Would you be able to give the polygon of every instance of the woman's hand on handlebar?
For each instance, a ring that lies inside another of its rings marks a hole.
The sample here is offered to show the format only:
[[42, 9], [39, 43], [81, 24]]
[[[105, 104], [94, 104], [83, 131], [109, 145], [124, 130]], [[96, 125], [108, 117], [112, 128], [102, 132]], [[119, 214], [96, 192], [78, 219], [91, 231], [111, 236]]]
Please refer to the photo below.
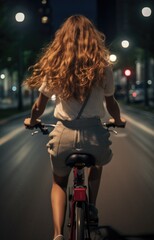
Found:
[[124, 128], [126, 124], [126, 119], [122, 118], [120, 118], [120, 119], [115, 121], [115, 119], [111, 118], [110, 120], [109, 118], [109, 123], [115, 125], [117, 127], [119, 127]]
[[32, 121], [31, 118], [27, 118], [24, 120], [24, 124], [26, 128], [31, 129], [32, 129], [36, 126], [41, 123], [41, 120], [39, 119], [34, 120], [36, 121]]

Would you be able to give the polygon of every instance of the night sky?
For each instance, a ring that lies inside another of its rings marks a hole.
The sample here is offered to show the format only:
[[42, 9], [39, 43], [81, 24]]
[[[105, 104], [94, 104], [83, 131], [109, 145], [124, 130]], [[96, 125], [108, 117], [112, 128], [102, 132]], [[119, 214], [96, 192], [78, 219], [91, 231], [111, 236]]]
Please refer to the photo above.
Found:
[[65, 19], [71, 15], [76, 14], [82, 14], [89, 18], [96, 24], [97, 18], [96, 0], [72, 0], [51, 0], [51, 4], [53, 13], [53, 23], [54, 29], [57, 29]]
[[[52, 13], [52, 17], [51, 22], [52, 20], [53, 31], [57, 30], [58, 27], [62, 24], [65, 19], [71, 15], [76, 14], [82, 14], [89, 18], [93, 21], [96, 26], [100, 25], [99, 26], [100, 28], [99, 30], [103, 31], [107, 37], [108, 38], [112, 40], [113, 37], [114, 39], [115, 29], [115, 4], [116, 0], [48, 0], [48, 2], [51, 8]], [[34, 9], [33, 11], [38, 11], [38, 9], [41, 5], [41, 0], [5, 0], [1, 0], [12, 5], [12, 7], [19, 11], [19, 10], [23, 11], [23, 9], [31, 14], [31, 10]], [[101, 24], [102, 25], [98, 24], [98, 9], [100, 10], [99, 13], [101, 16]]]
[[[140, 26], [142, 32], [141, 20], [139, 14], [139, 9], [142, 5], [149, 4], [153, 9], [154, 5], [154, 0], [47, 0], [47, 1], [51, 8], [51, 19], [50, 19], [52, 27], [53, 32], [58, 29], [65, 19], [71, 15], [76, 14], [82, 14], [91, 19], [98, 28], [101, 31], [105, 33], [107, 41], [111, 42], [115, 39], [117, 34], [123, 34], [123, 30], [125, 30], [121, 28], [128, 23], [129, 27], [133, 34], [139, 34], [136, 32], [140, 32]], [[33, 21], [31, 16], [33, 11], [36, 13], [35, 17], [38, 18], [38, 10], [42, 7], [41, 0], [0, 0], [7, 5], [9, 3], [15, 6], [19, 10], [20, 6], [23, 11], [23, 4], [26, 12], [26, 7], [29, 14], [29, 23]], [[125, 9], [121, 8], [124, 2], [125, 2], [128, 9]], [[120, 31], [117, 31], [117, 18], [118, 22]], [[117, 12], [117, 9], [122, 9], [122, 12]], [[154, 15], [152, 15], [150, 22], [154, 22], [152, 19]]]
[[[73, 14], [82, 14], [89, 18], [93, 21], [95, 25], [99, 27], [99, 30], [103, 31], [109, 40], [113, 40], [111, 39], [114, 38], [115, 30], [116, 30], [115, 23], [115, 0], [102, 0], [98, 1], [100, 3], [97, 8], [97, 0], [50, 0], [52, 8], [53, 18], [53, 24], [54, 30], [56, 30], [66, 18]], [[98, 8], [102, 9], [99, 13], [101, 16], [101, 24], [98, 24]]]

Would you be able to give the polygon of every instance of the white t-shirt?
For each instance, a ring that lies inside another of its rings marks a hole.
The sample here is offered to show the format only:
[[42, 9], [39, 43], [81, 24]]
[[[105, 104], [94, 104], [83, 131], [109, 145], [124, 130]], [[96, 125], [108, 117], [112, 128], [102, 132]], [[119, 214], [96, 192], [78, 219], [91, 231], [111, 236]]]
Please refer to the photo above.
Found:
[[[108, 67], [105, 72], [105, 75], [103, 81], [103, 87], [93, 87], [90, 96], [81, 116], [81, 118], [85, 118], [98, 117], [103, 118], [105, 115], [104, 100], [104, 96], [112, 96], [114, 93], [114, 83], [112, 70]], [[54, 112], [54, 117], [64, 120], [71, 120], [76, 118], [80, 110], [82, 105], [76, 99], [72, 98], [68, 100], [63, 100], [57, 97], [56, 100], [56, 104]], [[45, 81], [39, 89], [39, 91], [49, 98], [53, 95], [46, 86], [46, 85]]]

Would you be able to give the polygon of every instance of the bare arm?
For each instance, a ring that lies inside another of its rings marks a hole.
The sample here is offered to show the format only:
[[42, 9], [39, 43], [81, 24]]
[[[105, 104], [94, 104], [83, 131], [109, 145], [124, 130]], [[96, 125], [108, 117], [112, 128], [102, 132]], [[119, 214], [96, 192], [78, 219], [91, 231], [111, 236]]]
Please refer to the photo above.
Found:
[[38, 97], [33, 106], [31, 112], [31, 118], [26, 118], [24, 122], [25, 125], [28, 125], [33, 126], [38, 123], [38, 119], [43, 113], [45, 109], [49, 98], [44, 95], [41, 92], [39, 96], [40, 97]]
[[109, 113], [113, 118], [115, 120], [115, 124], [118, 126], [123, 125], [125, 122], [125, 120], [121, 118], [120, 113], [120, 109], [118, 104], [116, 100], [113, 95], [111, 96], [105, 97], [106, 105], [106, 107]]

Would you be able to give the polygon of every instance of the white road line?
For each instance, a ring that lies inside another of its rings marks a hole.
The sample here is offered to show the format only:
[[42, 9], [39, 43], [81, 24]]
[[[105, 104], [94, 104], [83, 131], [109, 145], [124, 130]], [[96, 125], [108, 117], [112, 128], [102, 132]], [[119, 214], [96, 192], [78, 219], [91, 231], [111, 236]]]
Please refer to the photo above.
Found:
[[[140, 129], [141, 129], [147, 133], [153, 136], [154, 136], [154, 130], [150, 129], [149, 127], [145, 126], [142, 124], [136, 121], [132, 118], [127, 116], [128, 115], [123, 114], [124, 118], [134, 125]], [[24, 126], [20, 126], [22, 127], [19, 127], [10, 133], [0, 139], [0, 146], [1, 146], [6, 143], [6, 142], [10, 140], [15, 136], [21, 132], [25, 130]], [[53, 109], [53, 107], [51, 108], [46, 109], [44, 116], [45, 115], [51, 113]]]
[[15, 136], [21, 132], [25, 130], [24, 126], [20, 126], [22, 127], [18, 127], [18, 128], [14, 130], [10, 133], [0, 139], [0, 146], [1, 146], [6, 143], [6, 142], [10, 140]]
[[123, 138], [128, 136], [127, 133], [121, 133], [119, 131], [117, 135], [114, 135], [114, 137], [116, 137], [121, 138], [119, 137]]
[[127, 121], [133, 124], [133, 125], [140, 129], [144, 131], [152, 136], [154, 136], [154, 130], [148, 127], [141, 123], [140, 123], [132, 118], [127, 116], [128, 115], [122, 114], [126, 120], [129, 120]]
[[[1, 146], [6, 143], [6, 142], [10, 140], [15, 136], [21, 132], [25, 130], [24, 124], [23, 126], [17, 128], [11, 132], [0, 139], [0, 146]], [[53, 107], [50, 107], [46, 109], [44, 115], [44, 116], [50, 113], [52, 113], [53, 109]]]

